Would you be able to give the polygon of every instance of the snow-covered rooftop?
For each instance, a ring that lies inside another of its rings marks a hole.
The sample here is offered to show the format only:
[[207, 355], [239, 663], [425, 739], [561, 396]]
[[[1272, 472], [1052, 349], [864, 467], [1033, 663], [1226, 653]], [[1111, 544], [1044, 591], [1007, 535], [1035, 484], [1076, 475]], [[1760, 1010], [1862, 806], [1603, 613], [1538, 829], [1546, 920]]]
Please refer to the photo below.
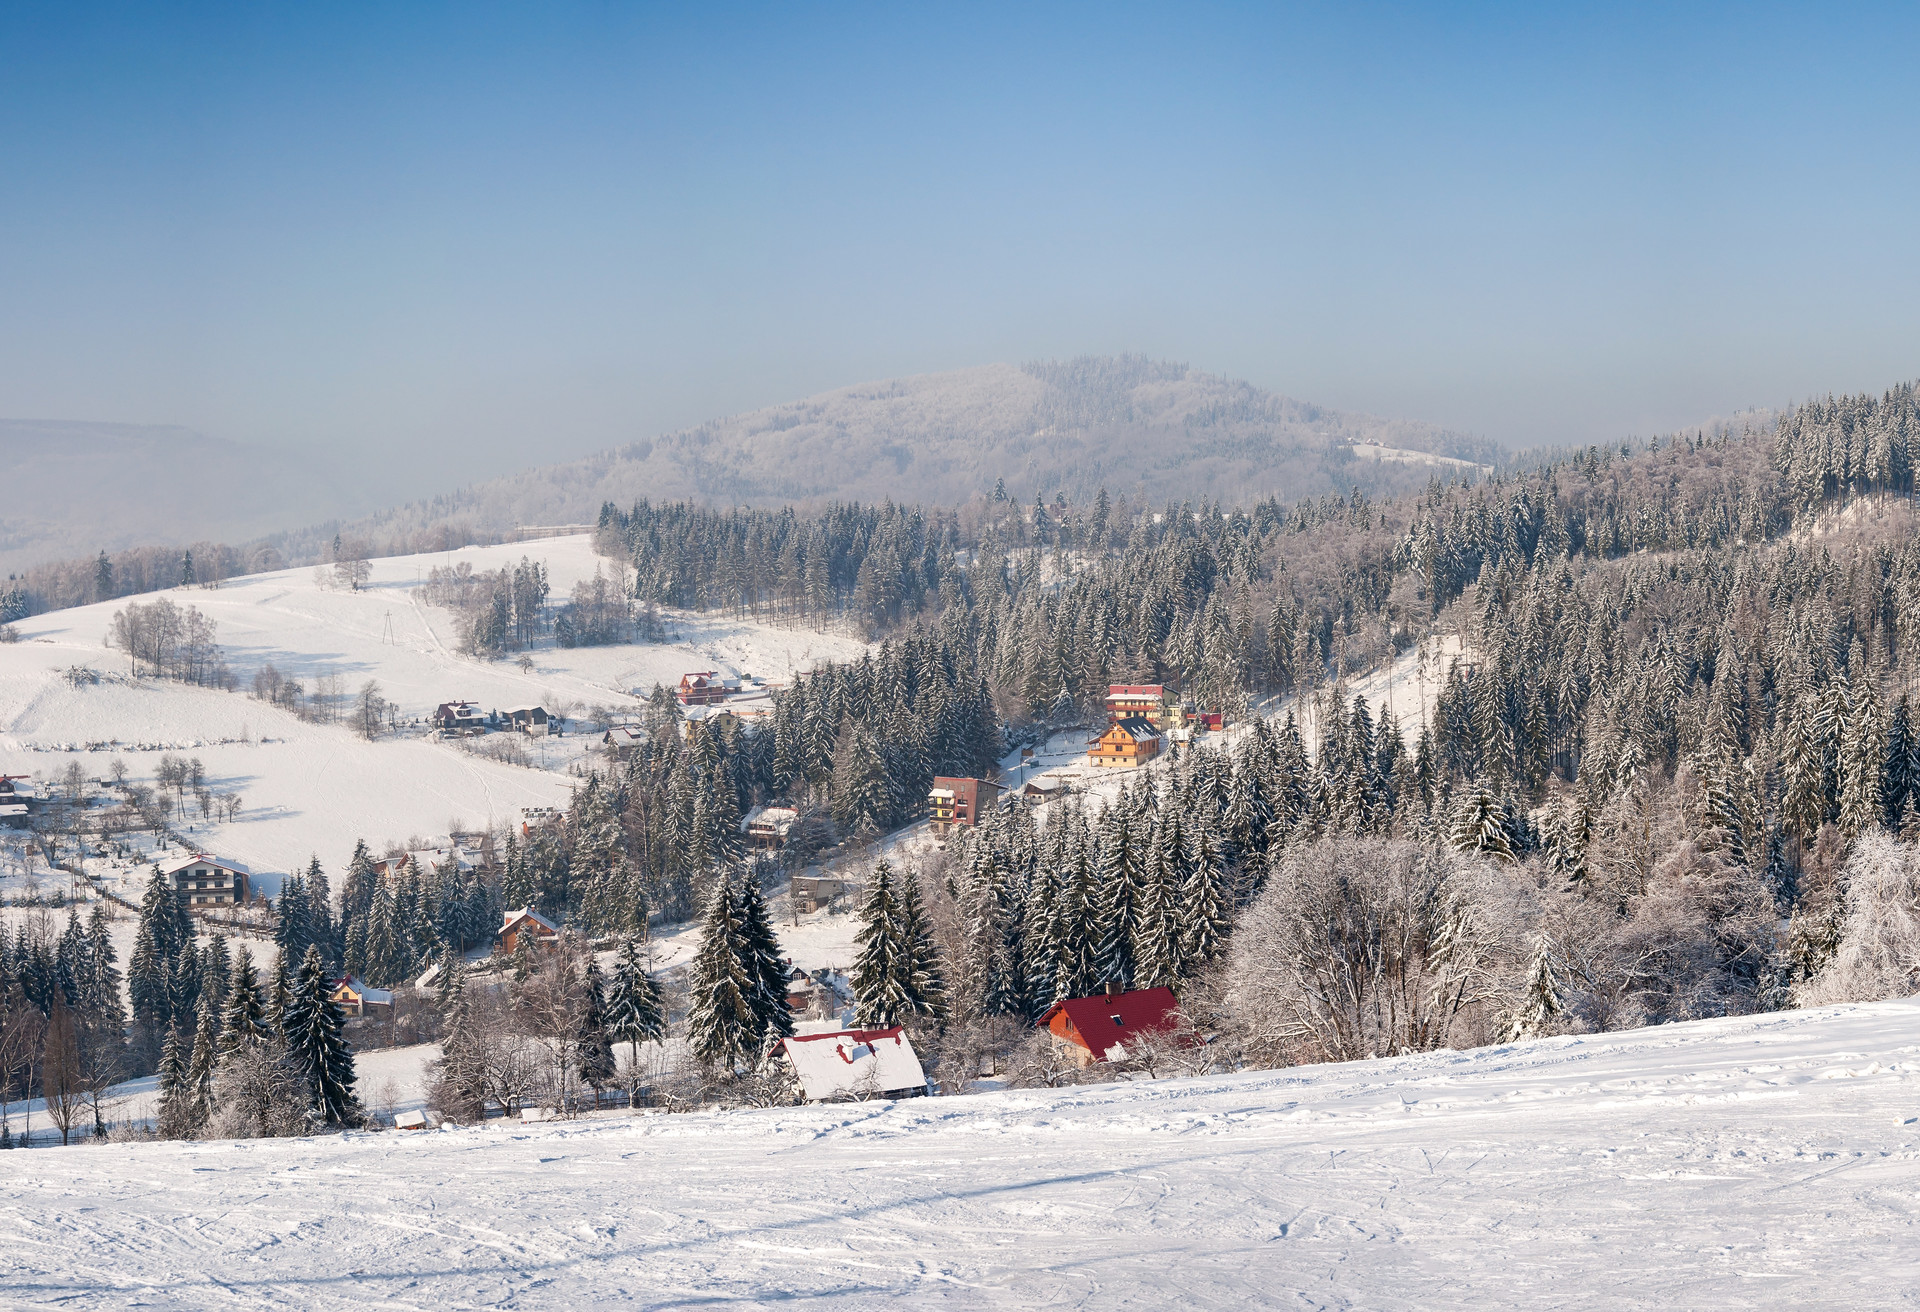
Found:
[[913, 1047], [899, 1027], [876, 1030], [847, 1030], [797, 1036], [783, 1040], [781, 1045], [794, 1066], [808, 1101], [881, 1096], [885, 1094], [925, 1088], [926, 1076]]

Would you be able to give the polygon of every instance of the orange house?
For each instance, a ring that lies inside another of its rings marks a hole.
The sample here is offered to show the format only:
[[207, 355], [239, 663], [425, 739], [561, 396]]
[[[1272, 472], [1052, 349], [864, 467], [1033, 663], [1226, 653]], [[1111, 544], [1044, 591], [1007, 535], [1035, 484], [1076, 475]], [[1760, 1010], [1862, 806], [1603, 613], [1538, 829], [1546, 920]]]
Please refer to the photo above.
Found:
[[550, 949], [558, 945], [559, 930], [554, 924], [529, 907], [506, 913], [503, 925], [494, 938], [494, 951], [506, 955], [513, 955], [524, 940], [534, 949]]
[[1158, 987], [1124, 992], [1110, 991], [1104, 994], [1062, 1000], [1053, 1004], [1036, 1024], [1049, 1030], [1056, 1050], [1071, 1057], [1082, 1067], [1101, 1061], [1124, 1061], [1138, 1049], [1142, 1040], [1153, 1036], [1177, 1034], [1180, 1024], [1177, 999], [1168, 988]]
[[1108, 768], [1129, 768], [1144, 764], [1158, 756], [1161, 746], [1161, 738], [1158, 730], [1144, 718], [1131, 717], [1114, 722], [1096, 741], [1089, 754], [1094, 766]]

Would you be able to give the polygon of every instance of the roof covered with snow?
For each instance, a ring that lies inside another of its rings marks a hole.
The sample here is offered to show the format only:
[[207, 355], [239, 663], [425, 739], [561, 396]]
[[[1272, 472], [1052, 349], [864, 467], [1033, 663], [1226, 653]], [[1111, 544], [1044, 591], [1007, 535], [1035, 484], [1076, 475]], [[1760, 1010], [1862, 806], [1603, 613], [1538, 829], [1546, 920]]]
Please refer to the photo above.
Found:
[[253, 873], [249, 867], [236, 861], [216, 857], [206, 854], [195, 854], [159, 864], [159, 868], [164, 875], [172, 875], [197, 865], [204, 864], [250, 877]]
[[783, 1039], [782, 1047], [793, 1064], [809, 1101], [880, 1096], [889, 1093], [922, 1089], [928, 1081], [916, 1053], [900, 1027], [875, 1030], [845, 1030]]

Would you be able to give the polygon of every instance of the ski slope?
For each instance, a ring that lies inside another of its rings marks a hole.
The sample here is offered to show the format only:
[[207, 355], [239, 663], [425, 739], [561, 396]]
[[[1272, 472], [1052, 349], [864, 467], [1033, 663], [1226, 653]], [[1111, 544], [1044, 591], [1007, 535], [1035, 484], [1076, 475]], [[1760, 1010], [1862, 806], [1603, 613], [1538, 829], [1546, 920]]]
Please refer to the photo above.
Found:
[[[505, 765], [411, 731], [365, 743], [342, 725], [311, 724], [245, 695], [130, 678], [127, 658], [104, 644], [111, 616], [124, 600], [41, 615], [18, 623], [21, 642], [0, 646], [0, 773], [35, 775], [44, 787], [76, 759], [95, 778], [118, 756], [136, 780], [149, 778], [163, 751], [200, 758], [214, 793], [240, 793], [245, 807], [234, 823], [180, 822], [192, 843], [276, 876], [318, 854], [331, 871], [343, 866], [357, 837], [375, 844], [444, 836], [455, 822], [473, 826], [516, 822], [522, 807], [564, 804], [587, 739], [528, 739], [529, 765]], [[520, 660], [483, 661], [459, 654], [452, 614], [417, 601], [413, 592], [433, 566], [467, 562], [478, 573], [528, 558], [546, 563], [556, 603], [607, 562], [592, 551], [590, 537], [576, 536], [373, 561], [371, 581], [358, 592], [324, 586], [313, 568], [280, 571], [164, 594], [177, 606], [194, 606], [214, 619], [225, 658], [244, 688], [267, 662], [313, 691], [322, 677], [336, 675], [349, 695], [371, 678], [405, 718], [424, 719], [441, 701], [472, 700], [489, 709], [537, 703], [554, 708], [632, 708], [657, 684], [675, 685], [686, 671], [707, 670], [784, 680], [822, 660], [855, 658], [866, 646], [850, 637], [776, 628], [714, 615], [666, 614], [670, 642], [567, 650], [544, 644]], [[97, 671], [106, 681], [75, 686], [62, 673], [75, 665]]]
[[1920, 1005], [1910, 1001], [1812, 1010], [1290, 1071], [884, 1103], [671, 1116], [242, 1143], [118, 1145], [11, 1153], [0, 1176], [0, 1301], [16, 1307], [202, 1309], [822, 1307], [1086, 1308], [1888, 1307], [1912, 1304], [1920, 1287]]

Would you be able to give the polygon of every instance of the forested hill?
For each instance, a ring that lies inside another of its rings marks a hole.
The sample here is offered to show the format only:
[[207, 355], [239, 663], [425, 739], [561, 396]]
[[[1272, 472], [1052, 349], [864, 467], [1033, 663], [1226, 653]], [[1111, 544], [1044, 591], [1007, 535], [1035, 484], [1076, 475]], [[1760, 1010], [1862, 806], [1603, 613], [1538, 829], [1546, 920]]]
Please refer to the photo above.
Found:
[[[1171, 512], [1126, 501], [1037, 509], [997, 500], [981, 515], [844, 505], [815, 516], [642, 503], [602, 514], [602, 549], [631, 565], [641, 599], [814, 623], [851, 619], [884, 644], [870, 660], [822, 668], [783, 697], [772, 728], [708, 747], [712, 767], [688, 766], [675, 738], [607, 784], [614, 808], [633, 808], [631, 869], [658, 864], [661, 891], [698, 886], [655, 783], [684, 768], [731, 780], [729, 807], [766, 796], [829, 808], [845, 832], [884, 831], [911, 816], [932, 774], [971, 770], [996, 753], [986, 703], [1013, 735], [1096, 719], [1106, 683], [1175, 680], [1198, 701], [1242, 718], [1255, 694], [1296, 693], [1285, 720], [1262, 723], [1227, 754], [1201, 745], [1104, 804], [1011, 814], [976, 833], [948, 878], [964, 925], [986, 925], [990, 941], [957, 940], [948, 963], [974, 1015], [1031, 1015], [1064, 990], [1105, 979], [1190, 986], [1211, 980], [1234, 910], [1279, 879], [1308, 902], [1335, 894], [1311, 883], [1350, 843], [1386, 840], [1519, 872], [1487, 883], [1427, 866], [1433, 887], [1377, 890], [1394, 905], [1413, 987], [1471, 929], [1482, 1002], [1372, 1049], [1484, 1041], [1517, 1025], [1611, 1027], [1891, 988], [1846, 919], [1878, 906], [1864, 879], [1902, 879], [1898, 843], [1920, 840], [1920, 749], [1912, 705], [1920, 670], [1920, 566], [1912, 458], [1920, 436], [1912, 388], [1803, 406], [1766, 431], [1692, 433], [1634, 448], [1593, 449], [1540, 471], [1376, 502], [1363, 496]], [[1440, 633], [1458, 637], [1464, 655], [1439, 670], [1439, 698], [1418, 723], [1394, 723], [1345, 684]], [[1168, 925], [1206, 925], [1204, 942], [1169, 939]], [[1847, 861], [1877, 852], [1864, 875]]]
[[857, 385], [709, 423], [575, 461], [484, 483], [396, 514], [394, 527], [457, 518], [487, 529], [517, 524], [591, 521], [603, 501], [686, 499], [725, 506], [885, 500], [956, 506], [1001, 484], [1022, 501], [1061, 492], [1085, 502], [1102, 486], [1155, 501], [1298, 499], [1359, 486], [1371, 492], [1420, 486], [1433, 469], [1496, 461], [1493, 445], [1428, 425], [1328, 410], [1180, 365], [1121, 355], [1015, 366], [1004, 364]]

